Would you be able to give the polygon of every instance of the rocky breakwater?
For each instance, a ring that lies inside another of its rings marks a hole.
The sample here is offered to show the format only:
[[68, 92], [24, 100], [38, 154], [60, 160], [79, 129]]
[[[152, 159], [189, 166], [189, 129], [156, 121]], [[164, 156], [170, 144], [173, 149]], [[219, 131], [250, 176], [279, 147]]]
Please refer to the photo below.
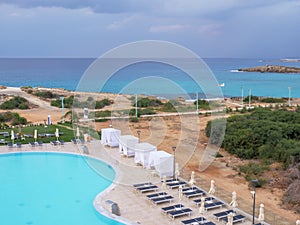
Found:
[[270, 73], [299, 73], [300, 75], [300, 68], [294, 67], [281, 66], [275, 65], [267, 65], [265, 66], [261, 66], [249, 68], [244, 68], [238, 69], [238, 71], [245, 72], [253, 72]]

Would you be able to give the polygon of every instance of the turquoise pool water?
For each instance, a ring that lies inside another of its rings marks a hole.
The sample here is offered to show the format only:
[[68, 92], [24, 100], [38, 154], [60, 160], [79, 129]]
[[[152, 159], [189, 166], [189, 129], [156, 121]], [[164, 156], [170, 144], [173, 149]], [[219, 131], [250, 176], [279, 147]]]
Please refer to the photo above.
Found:
[[[107, 164], [101, 161], [90, 158], [77, 155], [54, 153], [16, 153], [10, 154], [0, 155], [0, 224], [7, 225], [92, 225], [111, 224], [116, 225], [120, 223], [103, 216], [96, 211], [93, 206], [93, 201], [97, 194], [107, 188], [112, 182], [115, 176], [114, 170]], [[101, 176], [96, 171], [100, 171], [105, 177]], [[90, 168], [97, 168], [95, 170]]]

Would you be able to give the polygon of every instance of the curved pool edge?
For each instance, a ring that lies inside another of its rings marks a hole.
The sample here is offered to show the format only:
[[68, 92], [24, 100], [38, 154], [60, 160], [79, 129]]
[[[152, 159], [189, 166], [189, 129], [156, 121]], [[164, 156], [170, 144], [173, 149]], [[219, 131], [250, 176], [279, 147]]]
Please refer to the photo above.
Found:
[[98, 213], [106, 217], [121, 223], [131, 225], [137, 225], [137, 223], [135, 223], [121, 216], [118, 216], [113, 214], [104, 208], [102, 204], [102, 198], [116, 187], [117, 186], [113, 183], [118, 179], [120, 179], [121, 174], [120, 173], [116, 167], [106, 160], [95, 156], [83, 154], [81, 153], [62, 151], [55, 151], [29, 150], [25, 151], [19, 150], [21, 151], [1, 152], [0, 151], [0, 155], [20, 154], [35, 153], [44, 153], [65, 154], [74, 155], [91, 158], [93, 159], [102, 161], [110, 165], [115, 172], [115, 177], [111, 185], [110, 185], [105, 189], [97, 194], [92, 204], [97, 213]]

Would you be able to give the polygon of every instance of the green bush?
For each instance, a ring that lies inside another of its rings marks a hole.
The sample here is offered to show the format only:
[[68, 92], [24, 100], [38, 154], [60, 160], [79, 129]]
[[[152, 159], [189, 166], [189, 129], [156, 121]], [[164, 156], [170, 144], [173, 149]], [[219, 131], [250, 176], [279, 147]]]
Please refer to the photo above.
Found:
[[[158, 99], [142, 98], [140, 99], [138, 99], [137, 104], [138, 108], [139, 107], [145, 108], [150, 106], [154, 107], [163, 105], [163, 103]], [[134, 108], [136, 106], [136, 102], [134, 102], [133, 104]]]
[[23, 125], [27, 124], [27, 122], [26, 118], [22, 117], [17, 113], [7, 112], [5, 112], [0, 114], [0, 123], [3, 124], [4, 128], [6, 125], [6, 123], [11, 123], [11, 125], [16, 125], [23, 124]]
[[49, 99], [55, 98], [59, 98], [59, 95], [53, 93], [49, 91], [38, 91], [34, 93], [35, 96], [43, 98], [51, 98]]
[[[300, 113], [289, 111], [280, 110], [272, 111], [270, 109], [260, 108], [256, 108], [251, 114], [234, 116], [229, 117], [227, 121], [224, 140], [222, 144], [226, 151], [239, 157], [245, 159], [251, 159], [255, 158], [260, 159], [271, 159], [283, 163], [286, 168], [291, 161], [291, 157], [298, 162], [300, 161]], [[218, 143], [218, 137], [222, 130], [220, 130], [222, 126], [216, 126], [212, 131], [211, 122], [209, 122], [205, 130], [206, 134], [210, 139], [211, 143]], [[220, 123], [219, 119], [214, 122]]]
[[161, 110], [164, 112], [177, 112], [176, 108], [174, 106], [171, 102], [168, 102], [164, 104]]
[[114, 101], [110, 101], [110, 100], [106, 98], [107, 99], [104, 99], [100, 101], [96, 101], [95, 105], [95, 109], [101, 109], [105, 107], [106, 106], [108, 106], [112, 104], [113, 102]]
[[[74, 96], [69, 96], [71, 97], [64, 98], [64, 107], [67, 108], [72, 108], [74, 100]], [[58, 108], [62, 108], [62, 100], [59, 98], [55, 99], [57, 100], [52, 100], [51, 102], [51, 106], [58, 107]]]
[[18, 96], [16, 96], [11, 99], [7, 101], [6, 101], [0, 105], [0, 109], [4, 110], [19, 109], [23, 110], [25, 109], [29, 109], [29, 103], [25, 98]]
[[286, 102], [284, 99], [280, 98], [274, 98], [268, 97], [270, 98], [263, 98], [261, 101], [261, 102], [266, 103], [282, 103]]

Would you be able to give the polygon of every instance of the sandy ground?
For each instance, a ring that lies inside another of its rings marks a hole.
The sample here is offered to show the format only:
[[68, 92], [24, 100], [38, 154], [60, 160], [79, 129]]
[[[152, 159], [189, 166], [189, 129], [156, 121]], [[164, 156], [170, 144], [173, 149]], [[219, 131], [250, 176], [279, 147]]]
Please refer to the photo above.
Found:
[[[122, 134], [131, 134], [137, 137], [137, 130], [141, 130], [141, 141], [150, 143], [158, 147], [159, 150], [164, 150], [173, 154], [172, 146], [176, 146], [176, 162], [180, 163], [181, 175], [188, 181], [191, 171], [196, 171], [196, 182], [203, 187], [208, 187], [211, 179], [216, 180], [217, 192], [224, 200], [230, 201], [231, 196], [231, 192], [236, 191], [238, 196], [239, 207], [251, 214], [252, 212], [252, 200], [249, 187], [242, 177], [237, 176], [237, 172], [230, 167], [235, 162], [239, 160], [229, 155], [221, 148], [221, 153], [226, 157], [213, 160], [210, 166], [204, 171], [200, 170], [199, 165], [200, 161], [207, 156], [207, 139], [204, 133], [205, 125], [213, 117], [197, 116], [170, 116], [166, 117], [160, 117], [140, 119], [138, 123], [127, 123], [123, 121], [111, 121], [96, 124], [97, 129], [106, 128], [112, 123], [113, 127], [122, 130]], [[280, 205], [283, 191], [275, 190], [257, 189], [257, 198], [256, 211], [258, 216], [258, 208], [259, 203], [265, 203], [266, 219], [272, 224], [294, 224], [298, 216], [294, 212], [282, 209]], [[17, 111], [20, 115], [25, 117], [30, 121], [34, 123], [42, 123], [50, 114], [54, 123], [60, 121], [62, 113], [61, 110], [50, 106], [47, 102], [41, 101], [37, 98], [30, 96], [16, 88], [0, 90], [0, 92], [23, 96], [40, 107], [29, 110]], [[116, 98], [115, 94], [105, 94], [105, 97], [112, 98]], [[126, 99], [122, 99], [125, 107], [127, 105]]]

